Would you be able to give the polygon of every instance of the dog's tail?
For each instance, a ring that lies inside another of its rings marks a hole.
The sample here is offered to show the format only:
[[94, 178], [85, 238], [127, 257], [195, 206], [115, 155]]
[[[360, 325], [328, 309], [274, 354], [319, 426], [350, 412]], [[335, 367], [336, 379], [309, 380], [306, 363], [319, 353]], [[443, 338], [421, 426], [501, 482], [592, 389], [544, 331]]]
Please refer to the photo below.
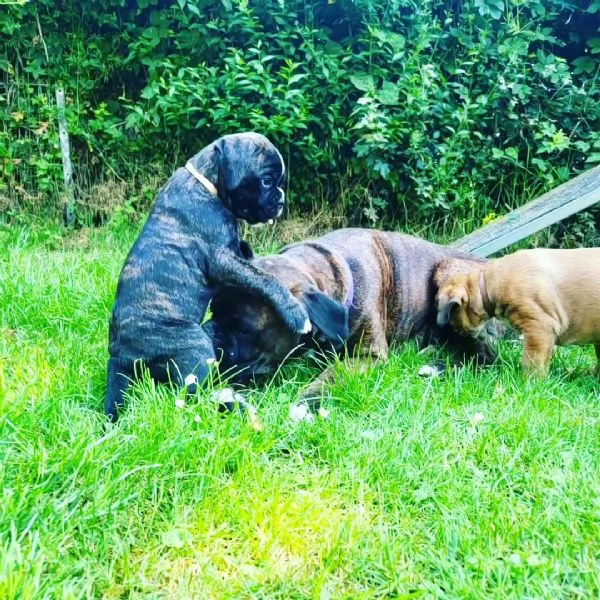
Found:
[[124, 394], [127, 389], [134, 374], [133, 367], [125, 367], [115, 359], [111, 357], [108, 362], [107, 377], [107, 389], [104, 407], [105, 413], [111, 422], [116, 422], [118, 418], [118, 410], [124, 405]]

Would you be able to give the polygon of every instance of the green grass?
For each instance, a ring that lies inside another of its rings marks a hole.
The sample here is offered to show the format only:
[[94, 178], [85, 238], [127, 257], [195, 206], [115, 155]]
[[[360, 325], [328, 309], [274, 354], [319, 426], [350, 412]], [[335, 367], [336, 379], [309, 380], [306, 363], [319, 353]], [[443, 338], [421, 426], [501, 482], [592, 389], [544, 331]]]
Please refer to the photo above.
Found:
[[564, 348], [554, 358], [551, 376], [545, 381], [524, 381], [519, 368], [520, 348], [502, 344], [499, 364], [478, 374], [464, 367], [436, 380], [422, 380], [415, 373], [429, 358], [409, 343], [392, 354], [388, 364], [359, 375], [339, 365], [340, 381], [331, 387], [330, 420], [294, 425], [287, 420], [288, 404], [315, 370], [306, 362], [291, 363], [270, 383], [251, 392], [266, 429], [255, 434], [240, 416], [220, 417], [204, 396], [182, 409], [175, 408], [175, 394], [145, 381], [138, 385], [119, 425], [107, 428], [102, 414], [108, 320], [118, 273], [136, 231], [103, 229], [62, 237], [52, 230], [31, 228], [0, 231], [0, 598], [334, 598], [597, 598], [600, 594], [600, 406], [598, 381], [585, 371], [595, 364], [592, 349]]

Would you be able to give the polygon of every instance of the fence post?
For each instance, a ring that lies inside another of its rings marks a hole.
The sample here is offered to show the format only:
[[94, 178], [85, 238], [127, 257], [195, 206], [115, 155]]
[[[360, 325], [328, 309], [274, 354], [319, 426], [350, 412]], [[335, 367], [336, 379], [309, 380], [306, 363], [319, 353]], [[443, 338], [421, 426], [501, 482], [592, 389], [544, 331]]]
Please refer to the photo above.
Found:
[[57, 114], [60, 144], [63, 167], [64, 193], [63, 218], [64, 222], [67, 226], [73, 226], [75, 221], [74, 198], [72, 180], [73, 172], [70, 154], [70, 146], [65, 113], [65, 97], [63, 88], [60, 85], [56, 90], [56, 94]]

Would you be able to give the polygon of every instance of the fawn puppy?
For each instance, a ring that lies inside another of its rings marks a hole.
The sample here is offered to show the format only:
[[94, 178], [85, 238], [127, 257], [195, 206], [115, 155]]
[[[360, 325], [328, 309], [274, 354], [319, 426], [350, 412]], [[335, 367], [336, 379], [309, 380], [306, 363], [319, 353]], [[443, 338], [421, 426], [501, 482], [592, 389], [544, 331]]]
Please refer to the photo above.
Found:
[[566, 249], [540, 249], [522, 250], [498, 259], [493, 259], [466, 274], [457, 274], [451, 277], [439, 288], [436, 298], [438, 325], [450, 323], [454, 330], [476, 336], [490, 318], [495, 317], [505, 320], [522, 332], [524, 340], [523, 366], [527, 373], [547, 374], [555, 345], [594, 344], [599, 364], [595, 370], [600, 375], [600, 248]]

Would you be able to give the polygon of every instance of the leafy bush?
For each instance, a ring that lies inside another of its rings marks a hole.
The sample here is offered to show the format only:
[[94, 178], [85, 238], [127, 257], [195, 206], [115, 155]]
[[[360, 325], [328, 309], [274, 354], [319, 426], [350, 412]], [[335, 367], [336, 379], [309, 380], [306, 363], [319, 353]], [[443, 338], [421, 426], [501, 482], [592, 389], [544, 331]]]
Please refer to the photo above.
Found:
[[149, 170], [168, 173], [173, 166], [219, 135], [249, 128], [267, 134], [280, 148], [290, 168], [292, 205], [306, 210], [331, 205], [359, 220], [377, 224], [390, 217], [406, 222], [454, 218], [479, 222], [487, 215], [528, 199], [600, 161], [600, 96], [598, 83], [600, 39], [595, 19], [600, 11], [600, 0], [460, 0], [326, 1], [290, 2], [223, 0], [219, 4], [203, 0], [67, 2], [63, 8], [48, 0], [7, 7], [0, 28], [7, 37], [7, 59], [0, 62], [4, 78], [0, 96], [9, 106], [2, 119], [0, 166], [4, 182], [0, 200], [14, 210], [55, 209], [59, 201], [62, 170], [56, 132], [53, 92], [59, 82], [69, 91], [68, 117], [80, 197], [101, 180], [115, 177], [130, 183], [134, 207], [144, 206], [148, 193], [139, 193]]

